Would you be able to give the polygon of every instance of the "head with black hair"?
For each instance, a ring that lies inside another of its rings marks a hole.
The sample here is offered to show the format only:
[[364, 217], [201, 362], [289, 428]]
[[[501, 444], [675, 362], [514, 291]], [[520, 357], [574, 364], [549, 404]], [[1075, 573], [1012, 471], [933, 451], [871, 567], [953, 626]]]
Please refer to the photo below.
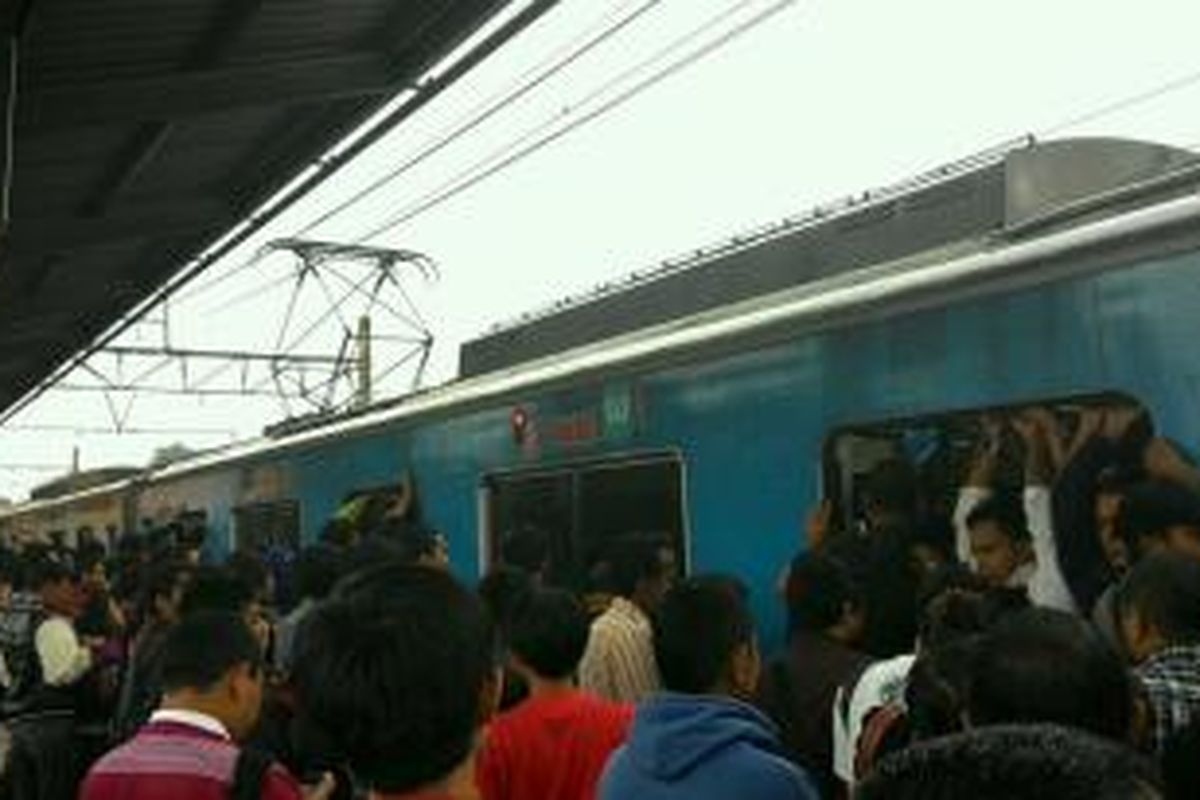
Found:
[[877, 464], [867, 475], [862, 485], [863, 508], [868, 522], [873, 529], [900, 527], [906, 528], [915, 518], [918, 502], [918, 478], [913, 466], [905, 459], [893, 458]]
[[1005, 586], [1018, 569], [1030, 562], [1032, 556], [1031, 539], [1024, 509], [1020, 498], [1008, 493], [997, 493], [979, 502], [972, 510], [966, 519], [969, 535], [971, 555], [978, 573], [993, 586]]
[[81, 612], [81, 598], [73, 572], [68, 566], [48, 555], [43, 555], [32, 562], [30, 568], [30, 587], [39, 595], [43, 608], [50, 613], [73, 618]]
[[1017, 800], [1154, 800], [1162, 797], [1154, 767], [1122, 745], [1075, 730], [1050, 725], [996, 726], [918, 743], [881, 761], [855, 791], [855, 800]]
[[968, 695], [972, 664], [980, 638], [978, 634], [959, 636], [936, 647], [923, 650], [912, 666], [905, 691], [908, 727], [913, 740], [921, 740], [952, 734], [962, 730]]
[[167, 633], [162, 648], [160, 673], [164, 695], [162, 707], [205, 713], [219, 720], [235, 739], [245, 738], [254, 729], [260, 712], [263, 687], [262, 652], [257, 639], [239, 615], [214, 611], [204, 611], [189, 615]]
[[635, 603], [648, 613], [653, 611], [672, 584], [675, 576], [675, 557], [665, 537], [652, 534], [631, 534], [612, 541], [607, 556], [611, 586], [615, 593]]
[[294, 680], [301, 711], [300, 725], [312, 738], [322, 740], [326, 749], [346, 761], [351, 770], [375, 792], [402, 793], [473, 780], [470, 764], [480, 725], [495, 706], [498, 655], [487, 615], [476, 596], [459, 585], [448, 573], [419, 566], [393, 563], [351, 576], [338, 586], [329, 601], [317, 608], [298, 635]]
[[1147, 557], [1137, 564], [1120, 585], [1118, 594], [1122, 636], [1127, 654], [1138, 664], [1167, 647], [1200, 644], [1200, 560], [1174, 552], [1164, 551]]
[[797, 556], [790, 565], [785, 586], [789, 632], [793, 636], [803, 632], [822, 634], [845, 644], [854, 644], [861, 639], [866, 624], [862, 595], [850, 572], [838, 561], [817, 553], [808, 552]]
[[264, 649], [269, 639], [269, 629], [264, 610], [253, 587], [240, 572], [223, 567], [201, 567], [195, 569], [187, 582], [179, 609], [179, 616], [184, 619], [200, 611], [216, 611], [239, 615], [259, 639]]
[[442, 535], [422, 522], [396, 518], [386, 518], [374, 527], [359, 547], [354, 559], [357, 564], [368, 567], [386, 560], [391, 560], [448, 570], [449, 556], [447, 543]]
[[508, 643], [515, 618], [534, 593], [534, 579], [524, 570], [514, 567], [502, 565], [491, 570], [480, 582], [477, 588], [477, 593], [484, 604], [503, 642]]
[[590, 629], [589, 619], [582, 605], [574, 595], [564, 590], [541, 588], [532, 593], [512, 620], [509, 642], [515, 668], [525, 677], [535, 691], [540, 684], [569, 682], [574, 674], [587, 646]]
[[1006, 615], [1024, 610], [1030, 607], [1027, 593], [1023, 590], [992, 587], [983, 577], [960, 568], [945, 568], [925, 582], [918, 598], [919, 611], [917, 637], [919, 653], [935, 649], [959, 639], [982, 633]]
[[543, 577], [549, 566], [550, 556], [550, 538], [542, 528], [532, 525], [524, 524], [510, 531], [505, 535], [501, 549], [504, 563], [522, 569], [539, 579]]
[[[175, 624], [180, 617], [184, 597], [193, 571], [190, 566], [179, 562], [165, 562], [150, 567], [143, 585], [140, 599], [140, 613], [142, 620], [161, 625]], [[198, 598], [194, 601], [198, 609], [205, 604]]]
[[708, 576], [688, 579], [675, 586], [668, 592], [653, 619], [655, 657], [665, 688], [669, 691], [687, 694], [710, 694], [743, 697], [751, 696], [757, 687], [761, 667], [752, 618], [748, 605], [745, 587], [736, 579], [724, 576]]
[[1133, 683], [1120, 659], [1085, 622], [1070, 614], [1042, 608], [1033, 608], [1004, 617], [982, 636], [972, 667], [968, 714], [972, 725], [1045, 722], [1082, 728], [1096, 734], [1123, 741], [1129, 737], [1133, 720]]
[[1155, 480], [1142, 483], [1129, 489], [1121, 503], [1116, 520], [1116, 531], [1126, 550], [1131, 564], [1151, 553], [1166, 549], [1200, 559], [1200, 496], [1177, 484], [1167, 481]]

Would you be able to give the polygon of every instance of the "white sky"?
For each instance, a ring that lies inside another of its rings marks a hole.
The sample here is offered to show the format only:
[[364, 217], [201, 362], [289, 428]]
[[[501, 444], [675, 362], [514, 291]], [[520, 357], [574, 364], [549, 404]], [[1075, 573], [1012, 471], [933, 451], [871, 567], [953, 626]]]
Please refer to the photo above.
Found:
[[[454, 378], [459, 343], [515, 315], [839, 196], [895, 181], [1026, 133], [1046, 131], [1070, 119], [1200, 72], [1200, 6], [1193, 0], [1009, 0], [1005, 3], [952, 0], [798, 0], [769, 21], [619, 108], [370, 243], [425, 252], [440, 264], [441, 281], [406, 283], [437, 338], [426, 386]], [[289, 257], [275, 256], [243, 268], [264, 242], [293, 234], [324, 211], [429, 145], [579, 37], [641, 4], [641, 0], [565, 0], [548, 17], [195, 283], [200, 287], [229, 272], [229, 279], [170, 307], [172, 344], [198, 348], [271, 349], [289, 296], [287, 285], [255, 293], [295, 268]], [[734, 0], [665, 0], [627, 29], [527, 97], [372, 196], [306, 235], [312, 238], [352, 241], [547, 120], [569, 122], [588, 110], [581, 98], [738, 2]], [[80, 447], [83, 467], [146, 463], [155, 448], [177, 441], [204, 447], [254, 435], [284, 413], [278, 401], [138, 398], [128, 422], [138, 428], [212, 428], [214, 435], [106, 435], [27, 429], [38, 426], [95, 428], [113, 424], [101, 396], [51, 393], [0, 431], [0, 493], [17, 498], [70, 463], [73, 447]], [[1200, 148], [1200, 80], [1164, 96], [1057, 134], [1129, 136]], [[776, 4], [779, 0], [754, 0], [672, 59]], [[290, 337], [321, 314], [321, 292], [312, 284], [304, 291]], [[325, 325], [301, 350], [333, 355], [340, 341], [340, 328]], [[125, 341], [151, 343], [162, 335], [143, 325]], [[377, 333], [404, 332], [377, 316]], [[383, 391], [403, 389], [405, 377], [399, 374]], [[148, 362], [125, 361], [126, 376]], [[389, 353], [376, 346], [377, 363], [387, 364]], [[96, 363], [114, 373], [113, 359]], [[83, 374], [68, 382], [96, 382]]]

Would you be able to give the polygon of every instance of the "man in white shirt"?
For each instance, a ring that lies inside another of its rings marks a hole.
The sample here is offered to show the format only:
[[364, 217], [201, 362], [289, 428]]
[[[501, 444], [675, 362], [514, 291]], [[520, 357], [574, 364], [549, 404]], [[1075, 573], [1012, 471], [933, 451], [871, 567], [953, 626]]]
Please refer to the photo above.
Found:
[[960, 493], [954, 517], [957, 555], [961, 561], [994, 585], [1025, 589], [1034, 605], [1075, 612], [1075, 605], [1061, 568], [1054, 536], [1051, 503], [1051, 486], [1056, 468], [1062, 457], [1055, 418], [1044, 410], [1035, 410], [1012, 418], [1011, 424], [1023, 441], [1025, 450], [1025, 486], [1019, 498], [995, 493], [993, 486], [999, 455], [1002, 426], [995, 422], [985, 422], [987, 438]]
[[32, 587], [40, 597], [41, 609], [33, 617], [31, 634], [20, 655], [17, 695], [13, 698], [9, 726], [13, 737], [8, 766], [8, 780], [14, 797], [73, 797], [81, 776], [80, 767], [86, 764], [92, 743], [77, 736], [76, 714], [82, 694], [76, 690], [92, 665], [92, 651], [79, 640], [72, 622], [81, 609], [81, 598], [71, 572], [63, 565], [48, 557], [34, 565]]
[[616, 702], [638, 702], [660, 690], [660, 680], [655, 658], [650, 617], [672, 584], [676, 568], [674, 554], [661, 537], [633, 536], [616, 542], [610, 561], [613, 588], [617, 594], [608, 609], [593, 622], [587, 647], [579, 666], [579, 683], [581, 688]]
[[37, 587], [45, 617], [34, 631], [34, 646], [41, 672], [41, 681], [45, 687], [62, 688], [71, 686], [86, 674], [92, 665], [93, 655], [91, 649], [81, 642], [75, 631], [74, 620], [80, 611], [81, 597], [76, 584], [66, 566], [48, 560], [38, 571]]

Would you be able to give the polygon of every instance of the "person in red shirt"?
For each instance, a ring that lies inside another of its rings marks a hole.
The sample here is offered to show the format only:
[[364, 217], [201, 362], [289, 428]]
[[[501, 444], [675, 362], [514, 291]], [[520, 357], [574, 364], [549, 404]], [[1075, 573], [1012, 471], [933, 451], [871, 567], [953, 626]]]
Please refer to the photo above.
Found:
[[304, 738], [318, 743], [333, 767], [344, 768], [377, 800], [476, 800], [475, 759], [481, 725], [494, 713], [499, 694], [500, 676], [495, 635], [480, 600], [444, 570], [392, 561], [345, 578], [328, 601], [315, 609], [297, 635], [293, 677], [297, 708], [297, 725]]
[[240, 750], [235, 742], [253, 730], [259, 715], [263, 688], [262, 649], [253, 632], [239, 614], [205, 611], [185, 619], [172, 629], [163, 643], [161, 676], [164, 693], [161, 705], [131, 741], [108, 753], [90, 769], [79, 793], [79, 800], [223, 800], [245, 796], [274, 800], [324, 800], [332, 791], [332, 780], [326, 776], [321, 785], [307, 794], [282, 766]]
[[478, 781], [484, 800], [525, 800], [529, 798], [554, 798], [558, 800], [591, 800], [595, 797], [598, 780], [610, 754], [624, 742], [633, 716], [633, 705], [613, 703], [575, 688], [574, 674], [589, 640], [589, 618], [576, 597], [562, 590], [538, 589], [515, 616], [511, 626], [509, 646], [512, 666], [530, 685], [530, 698], [495, 719], [488, 729], [479, 762]]

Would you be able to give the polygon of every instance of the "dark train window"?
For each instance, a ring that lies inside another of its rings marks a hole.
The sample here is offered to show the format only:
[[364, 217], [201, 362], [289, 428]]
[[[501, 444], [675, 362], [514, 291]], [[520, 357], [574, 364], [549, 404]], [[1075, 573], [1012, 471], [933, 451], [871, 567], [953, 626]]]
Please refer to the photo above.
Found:
[[256, 552], [279, 549], [295, 551], [300, 547], [300, 510], [298, 501], [292, 500], [255, 503], [239, 506], [234, 509], [235, 549]]
[[[879, 463], [899, 459], [913, 466], [922, 505], [919, 510], [927, 517], [949, 519], [972, 457], [985, 437], [985, 420], [1009, 420], [1027, 410], [1046, 409], [1057, 419], [1062, 439], [1068, 444], [1075, 433], [1081, 410], [1120, 407], [1145, 408], [1138, 400], [1117, 392], [973, 409], [848, 426], [835, 430], [826, 440], [823, 458], [824, 496], [834, 504], [834, 527], [847, 530], [858, 524], [862, 516], [861, 491], [863, 481]], [[1022, 485], [1024, 464], [1019, 438], [1009, 425], [1003, 425], [1001, 456], [996, 478], [998, 485]]]
[[672, 454], [572, 464], [553, 469], [510, 472], [488, 476], [484, 483], [487, 499], [487, 559], [490, 565], [504, 560], [503, 543], [509, 533], [529, 525], [545, 532], [549, 541], [549, 579], [554, 583], [580, 589], [587, 588], [595, 578], [594, 569], [602, 560], [607, 548], [625, 534], [646, 533], [661, 535], [673, 546], [680, 564], [685, 562], [682, 461]]

